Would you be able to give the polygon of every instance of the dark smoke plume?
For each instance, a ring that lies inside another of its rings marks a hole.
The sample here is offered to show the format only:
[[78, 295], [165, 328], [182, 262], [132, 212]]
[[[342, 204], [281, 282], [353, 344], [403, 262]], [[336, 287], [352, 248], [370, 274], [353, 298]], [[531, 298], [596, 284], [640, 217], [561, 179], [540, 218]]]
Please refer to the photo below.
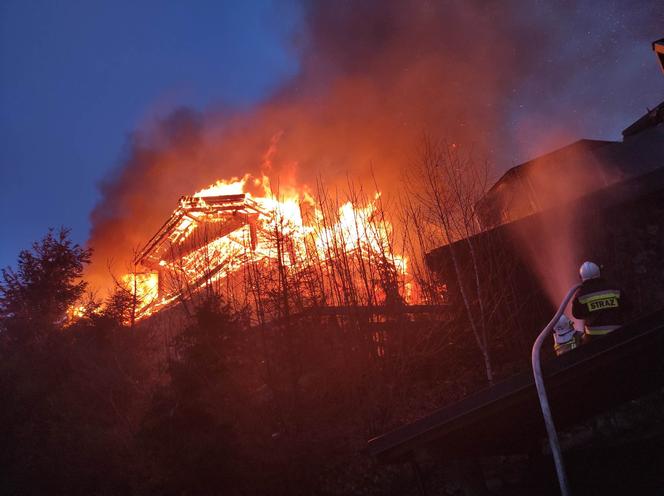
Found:
[[[311, 185], [320, 173], [330, 185], [345, 183], [347, 174], [358, 180], [375, 175], [379, 187], [388, 194], [398, 189], [403, 169], [409, 165], [424, 133], [439, 136], [500, 165], [512, 165], [525, 154], [547, 151], [537, 148], [537, 141], [550, 145], [546, 137], [555, 135], [557, 141], [576, 138], [586, 122], [570, 109], [598, 119], [612, 114], [596, 101], [633, 82], [633, 76], [609, 61], [596, 63], [599, 54], [623, 55], [622, 42], [637, 43], [648, 51], [648, 40], [656, 38], [664, 10], [658, 2], [553, 2], [360, 0], [304, 2], [304, 22], [296, 42], [301, 69], [298, 75], [263, 104], [245, 113], [220, 112], [201, 115], [189, 110], [178, 110], [151, 129], [135, 133], [129, 144], [125, 163], [102, 186], [102, 199], [92, 213], [93, 227], [89, 243], [95, 250], [95, 262], [89, 275], [92, 283], [100, 287], [108, 280], [107, 263], [117, 273], [124, 272], [134, 250], [154, 233], [174, 207], [179, 196], [189, 194], [220, 179], [264, 171], [282, 184]], [[593, 95], [587, 93], [589, 64], [599, 67]], [[619, 27], [604, 29], [613, 18], [621, 20]], [[265, 152], [272, 146], [268, 161]]]

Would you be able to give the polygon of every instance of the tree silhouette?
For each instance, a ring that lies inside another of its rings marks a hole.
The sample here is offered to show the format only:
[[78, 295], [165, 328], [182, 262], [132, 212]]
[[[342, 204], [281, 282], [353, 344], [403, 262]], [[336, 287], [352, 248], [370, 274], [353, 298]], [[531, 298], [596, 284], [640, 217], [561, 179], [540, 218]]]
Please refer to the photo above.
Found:
[[228, 311], [214, 295], [210, 295], [196, 308], [194, 322], [177, 337], [175, 343], [175, 358], [169, 365], [170, 382], [155, 392], [151, 408], [143, 422], [142, 438], [153, 465], [153, 477], [158, 490], [176, 494], [235, 494], [239, 473], [237, 456], [237, 442], [233, 429], [234, 420], [232, 413], [235, 401], [228, 374], [237, 324], [230, 316]]
[[91, 252], [71, 242], [67, 228], [55, 233], [51, 231], [30, 249], [20, 252], [17, 269], [3, 269], [0, 287], [0, 395], [4, 404], [0, 410], [0, 494], [116, 494], [126, 492], [129, 477], [134, 418], [141, 414], [137, 406], [142, 393], [139, 381], [146, 376], [139, 355], [144, 346], [140, 340], [145, 336], [130, 332], [119, 319], [105, 311], [71, 322], [67, 320], [67, 311], [85, 292], [86, 284], [80, 280], [84, 266], [89, 260]]
[[26, 343], [43, 338], [47, 335], [49, 330], [60, 327], [65, 323], [67, 310], [83, 295], [86, 289], [86, 284], [81, 278], [84, 267], [90, 261], [91, 251], [73, 243], [69, 238], [69, 229], [62, 228], [56, 233], [51, 229], [41, 241], [33, 243], [32, 250], [24, 250], [20, 252], [16, 271], [9, 267], [2, 270], [2, 282], [0, 282], [0, 319], [2, 323], [4, 340], [18, 341]]

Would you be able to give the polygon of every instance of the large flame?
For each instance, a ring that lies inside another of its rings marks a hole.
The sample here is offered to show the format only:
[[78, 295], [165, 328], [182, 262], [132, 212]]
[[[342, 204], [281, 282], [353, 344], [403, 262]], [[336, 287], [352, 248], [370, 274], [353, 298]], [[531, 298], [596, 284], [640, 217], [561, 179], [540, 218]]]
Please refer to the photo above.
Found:
[[[182, 197], [171, 219], [144, 249], [137, 262], [148, 270], [125, 275], [122, 281], [138, 302], [139, 317], [149, 315], [167, 306], [187, 291], [195, 291], [205, 285], [244, 271], [251, 264], [273, 261], [288, 271], [301, 274], [316, 265], [323, 277], [332, 277], [335, 258], [352, 256], [357, 262], [373, 264], [375, 270], [384, 272], [366, 279], [364, 285], [375, 285], [366, 291], [383, 294], [383, 304], [388, 297], [384, 287], [378, 288], [378, 278], [385, 284], [385, 276], [394, 285], [401, 288], [393, 291], [404, 302], [412, 295], [412, 283], [406, 281], [407, 271], [407, 257], [395, 253], [392, 244], [392, 226], [378, 207], [380, 193], [362, 206], [350, 200], [336, 207], [325, 208], [308, 193], [308, 189], [282, 188], [275, 194], [267, 176], [257, 177], [247, 174], [242, 177], [220, 180], [188, 197]], [[303, 209], [310, 211], [305, 220]], [[249, 187], [258, 193], [252, 194]]]
[[[613, 92], [611, 85], [596, 85], [595, 65], [588, 63], [604, 45], [616, 47], [616, 56], [631, 61], [639, 43], [631, 33], [659, 33], [659, 17], [650, 15], [651, 9], [632, 9], [627, 1], [602, 5], [603, 16], [587, 16], [592, 9], [577, 8], [569, 2], [489, 2], [478, 0], [451, 2], [380, 0], [345, 2], [310, 0], [296, 3], [303, 7], [302, 24], [293, 38], [299, 58], [297, 74], [269, 92], [270, 96], [257, 105], [233, 110], [224, 104], [198, 112], [179, 108], [163, 119], [145, 115], [148, 125], [131, 136], [124, 165], [103, 181], [100, 202], [94, 209], [89, 244], [95, 255], [85, 277], [93, 289], [102, 290], [110, 286], [109, 270], [116, 274], [126, 271], [133, 251], [152, 234], [165, 212], [171, 209], [180, 194], [191, 192], [221, 177], [242, 177], [245, 172], [285, 179], [291, 184], [313, 184], [321, 176], [332, 191], [343, 186], [348, 176], [364, 184], [373, 184], [392, 199], [402, 192], [402, 173], [417, 157], [423, 134], [453, 142], [498, 166], [513, 164], [546, 151], [555, 144], [547, 140], [553, 135], [557, 145], [587, 133], [589, 123], [606, 120], [606, 94]], [[636, 88], [648, 79], [649, 70], [634, 72], [634, 64], [605, 64], [606, 80], [631, 81]], [[551, 56], [569, 52], [570, 33], [593, 31], [592, 41], [575, 43], [576, 58]], [[627, 27], [618, 34], [601, 26], [605, 19], [621, 18]], [[562, 29], [551, 29], [551, 19], [565, 19]], [[253, 180], [248, 179], [239, 190], [254, 190]], [[223, 183], [220, 196], [238, 187]], [[570, 119], [581, 108], [580, 118]]]

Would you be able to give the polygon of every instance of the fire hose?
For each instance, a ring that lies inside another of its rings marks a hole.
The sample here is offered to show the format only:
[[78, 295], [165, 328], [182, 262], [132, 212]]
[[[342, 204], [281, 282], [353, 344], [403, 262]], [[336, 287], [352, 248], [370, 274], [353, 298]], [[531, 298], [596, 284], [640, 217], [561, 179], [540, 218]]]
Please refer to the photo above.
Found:
[[540, 359], [540, 353], [543, 342], [548, 336], [581, 284], [577, 284], [570, 289], [561, 304], [553, 318], [542, 331], [533, 344], [531, 356], [534, 378], [540, 404], [546, 428], [549, 442], [556, 470], [558, 480], [562, 496], [570, 496], [570, 492], [557, 433], [549, 404], [542, 373]]

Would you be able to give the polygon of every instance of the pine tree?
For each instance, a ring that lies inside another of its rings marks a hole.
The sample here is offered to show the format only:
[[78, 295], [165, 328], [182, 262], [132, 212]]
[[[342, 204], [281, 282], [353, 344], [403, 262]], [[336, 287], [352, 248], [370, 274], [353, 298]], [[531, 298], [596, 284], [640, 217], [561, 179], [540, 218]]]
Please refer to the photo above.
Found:
[[240, 475], [238, 445], [234, 429], [233, 409], [236, 400], [228, 373], [233, 353], [232, 346], [238, 331], [237, 323], [215, 297], [210, 297], [196, 310], [194, 323], [186, 328], [175, 341], [175, 358], [169, 365], [170, 383], [156, 392], [151, 409], [144, 422], [142, 436], [154, 466], [158, 490], [181, 494], [232, 494], [236, 492]]
[[67, 309], [82, 297], [86, 289], [86, 284], [81, 278], [85, 265], [90, 261], [91, 251], [73, 243], [69, 237], [69, 229], [62, 228], [56, 233], [51, 229], [41, 241], [33, 243], [32, 250], [24, 250], [20, 252], [16, 271], [9, 267], [2, 270], [2, 280], [0, 284], [0, 322], [2, 322], [2, 337], [4, 341], [14, 341], [26, 343], [41, 340], [52, 330], [61, 327], [65, 322]]

